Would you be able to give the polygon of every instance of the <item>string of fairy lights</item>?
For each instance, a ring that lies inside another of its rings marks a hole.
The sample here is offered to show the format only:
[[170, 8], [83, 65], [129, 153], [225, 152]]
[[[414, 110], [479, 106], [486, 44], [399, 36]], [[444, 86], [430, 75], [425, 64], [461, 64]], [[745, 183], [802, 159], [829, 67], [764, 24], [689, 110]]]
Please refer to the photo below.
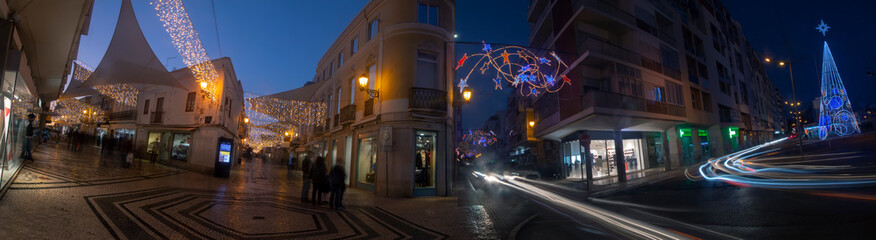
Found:
[[213, 64], [201, 42], [184, 5], [182, 0], [158, 0], [150, 3], [158, 13], [156, 14], [164, 24], [165, 29], [172, 39], [172, 42], [182, 58], [182, 60], [190, 70], [202, 89], [210, 99], [215, 100], [216, 96], [216, 81], [218, 74]]
[[53, 117], [53, 121], [66, 125], [71, 125], [92, 122], [103, 122], [105, 114], [103, 110], [98, 107], [81, 101], [71, 97], [63, 97], [56, 100], [57, 107], [53, 111], [59, 115], [57, 117]]
[[312, 102], [289, 100], [285, 100], [268, 97], [247, 98], [252, 110], [266, 114], [282, 122], [288, 122], [293, 125], [304, 126], [320, 126], [325, 124], [327, 104], [323, 102]]
[[491, 44], [483, 43], [482, 52], [469, 55], [465, 53], [461, 59], [457, 61], [456, 70], [465, 65], [469, 59], [477, 59], [473, 67], [459, 81], [458, 86], [461, 93], [469, 86], [467, 82], [476, 69], [484, 76], [489, 71], [494, 71], [495, 75], [492, 79], [496, 90], [502, 90], [503, 81], [518, 89], [522, 96], [536, 96], [540, 94], [557, 92], [564, 86], [571, 83], [571, 79], [562, 73], [569, 67], [554, 51], [549, 52], [550, 56], [540, 57], [527, 48], [516, 46], [505, 46], [493, 49]]
[[257, 151], [264, 147], [275, 146], [282, 143], [285, 137], [296, 137], [299, 133], [300, 128], [306, 126], [320, 126], [325, 124], [327, 104], [323, 103], [287, 100], [261, 96], [251, 93], [244, 93], [246, 115], [249, 120], [246, 124], [248, 129], [248, 137], [245, 143]]
[[98, 85], [93, 88], [102, 94], [101, 95], [107, 96], [122, 104], [130, 106], [137, 106], [137, 95], [139, 91], [134, 87], [128, 84], [111, 84], [109, 85]]
[[95, 70], [86, 64], [78, 60], [74, 60], [74, 69], [72, 77], [80, 82], [83, 82], [87, 80], [91, 75], [94, 71]]
[[[111, 84], [94, 86], [93, 89], [94, 89], [103, 95], [109, 97], [122, 104], [130, 106], [137, 106], [137, 98], [139, 90], [130, 84], [122, 83], [120, 84]], [[94, 70], [86, 64], [78, 60], [74, 61], [74, 69], [73, 78], [81, 82], [83, 82], [89, 78]]]

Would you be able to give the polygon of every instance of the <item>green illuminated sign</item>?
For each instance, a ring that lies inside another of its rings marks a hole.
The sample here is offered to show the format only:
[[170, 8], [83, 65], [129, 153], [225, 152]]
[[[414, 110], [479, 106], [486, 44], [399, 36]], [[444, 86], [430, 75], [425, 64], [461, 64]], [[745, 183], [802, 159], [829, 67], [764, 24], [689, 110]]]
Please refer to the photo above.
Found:
[[680, 137], [687, 137], [692, 136], [692, 132], [690, 128], [679, 128], [679, 133]]
[[698, 136], [704, 137], [708, 136], [708, 134], [706, 130], [698, 130]]
[[730, 127], [729, 129], [728, 127], [728, 135], [730, 139], [737, 137], [737, 134], [738, 128], [734, 127]]

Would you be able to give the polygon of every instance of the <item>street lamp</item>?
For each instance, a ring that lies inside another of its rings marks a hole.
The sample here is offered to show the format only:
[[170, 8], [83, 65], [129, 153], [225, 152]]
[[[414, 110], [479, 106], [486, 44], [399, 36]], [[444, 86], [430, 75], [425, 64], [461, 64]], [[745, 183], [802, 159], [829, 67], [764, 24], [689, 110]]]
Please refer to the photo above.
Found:
[[379, 92], [377, 90], [371, 89], [366, 89], [368, 85], [369, 78], [364, 74], [362, 74], [358, 79], [359, 84], [360, 86], [360, 90], [367, 91], [368, 95], [372, 98], [375, 98], [379, 96]]
[[249, 121], [249, 118], [244, 118], [244, 123], [249, 123], [250, 119]]
[[529, 123], [528, 123], [530, 127], [534, 127], [535, 123], [535, 121], [529, 121]]
[[471, 96], [472, 98], [472, 93], [470, 89], [466, 88], [463, 92], [463, 98], [466, 102], [470, 102]]

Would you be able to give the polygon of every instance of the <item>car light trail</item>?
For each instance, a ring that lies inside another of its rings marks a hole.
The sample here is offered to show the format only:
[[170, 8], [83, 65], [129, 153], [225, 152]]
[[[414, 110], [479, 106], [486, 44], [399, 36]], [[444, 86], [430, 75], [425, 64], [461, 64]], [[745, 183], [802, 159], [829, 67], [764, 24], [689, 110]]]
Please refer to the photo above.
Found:
[[[804, 161], [799, 161], [782, 164], [768, 164], [762, 162], [770, 160], [757, 159], [759, 155], [774, 154], [779, 148], [765, 150], [764, 148], [783, 142], [788, 139], [780, 139], [714, 159], [697, 167], [699, 176], [686, 172], [686, 176], [692, 180], [705, 179], [711, 181], [723, 181], [734, 185], [770, 188], [800, 189], [813, 188], [833, 188], [872, 185], [876, 184], [876, 175], [870, 174], [853, 174], [831, 173], [835, 171], [853, 169], [853, 166], [809, 165], [799, 164]], [[831, 158], [837, 155], [847, 155], [847, 153], [840, 154], [818, 154], [822, 159], [813, 162], [854, 158], [854, 156]]]
[[579, 219], [572, 216], [582, 217], [600, 224], [605, 227], [630, 238], [639, 239], [690, 239], [686, 236], [666, 229], [661, 228], [633, 219], [587, 204], [570, 199], [522, 181], [514, 181], [516, 177], [503, 178], [495, 175], [489, 175], [478, 172], [473, 172], [475, 176], [480, 177], [491, 183], [499, 184], [514, 189], [540, 201], [544, 204], [564, 210], [561, 213], [565, 214], [580, 224], [584, 225]]

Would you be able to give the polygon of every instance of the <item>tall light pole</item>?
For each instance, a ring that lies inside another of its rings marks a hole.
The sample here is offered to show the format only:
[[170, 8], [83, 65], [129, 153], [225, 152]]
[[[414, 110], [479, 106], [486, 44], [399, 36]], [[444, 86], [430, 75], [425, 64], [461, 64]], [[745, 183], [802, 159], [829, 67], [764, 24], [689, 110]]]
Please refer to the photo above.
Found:
[[[796, 95], [795, 83], [793, 71], [793, 63], [797, 62], [814, 55], [808, 55], [792, 61], [790, 57], [790, 50], [789, 45], [787, 39], [785, 40], [787, 51], [787, 59], [789, 60], [785, 61], [777, 60], [769, 58], [764, 58], [764, 62], [768, 64], [773, 62], [778, 61], [778, 66], [781, 67], [788, 66], [789, 73], [791, 86], [792, 90], [792, 100], [789, 104], [793, 109], [793, 113], [799, 112], [800, 103]], [[805, 158], [805, 156], [802, 147], [802, 137], [801, 135], [803, 131], [802, 125], [800, 120], [798, 117], [791, 115], [794, 118], [795, 126], [794, 128], [797, 133], [798, 142], [801, 158]]]

